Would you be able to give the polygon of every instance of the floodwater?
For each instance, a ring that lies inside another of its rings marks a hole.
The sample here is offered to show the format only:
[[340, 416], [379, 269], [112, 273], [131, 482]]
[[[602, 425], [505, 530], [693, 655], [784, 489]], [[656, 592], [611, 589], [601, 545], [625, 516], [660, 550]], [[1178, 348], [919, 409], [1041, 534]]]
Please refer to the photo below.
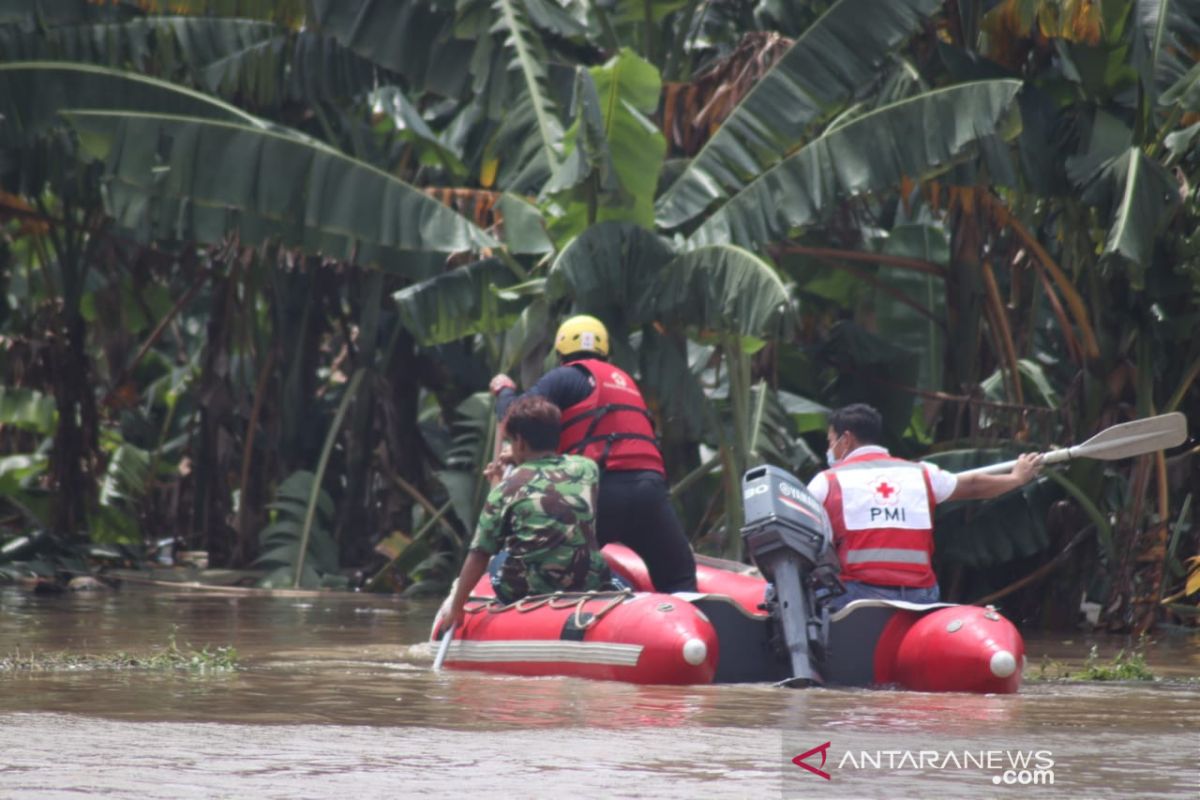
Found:
[[[165, 646], [173, 628], [180, 645], [237, 648], [241, 669], [224, 673], [92, 670], [0, 672], [0, 798], [390, 798], [484, 795], [492, 797], [687, 798], [800, 797], [827, 798], [1198, 798], [1200, 786], [1200, 637], [1161, 633], [1148, 650], [1147, 662], [1163, 679], [1153, 683], [1081, 684], [1030, 682], [1012, 696], [937, 695], [875, 690], [784, 689], [767, 686], [647, 687], [563, 678], [523, 679], [453, 671], [433, 674], [427, 636], [433, 605], [350, 595], [315, 598], [239, 597], [183, 590], [126, 589], [46, 597], [0, 589], [0, 657], [41, 653], [148, 654]], [[1123, 642], [1081, 636], [1030, 639], [1027, 678], [1036, 675], [1043, 654], [1079, 665], [1094, 641], [1110, 657]], [[793, 765], [791, 758], [816, 748], [804, 762], [830, 777]]]

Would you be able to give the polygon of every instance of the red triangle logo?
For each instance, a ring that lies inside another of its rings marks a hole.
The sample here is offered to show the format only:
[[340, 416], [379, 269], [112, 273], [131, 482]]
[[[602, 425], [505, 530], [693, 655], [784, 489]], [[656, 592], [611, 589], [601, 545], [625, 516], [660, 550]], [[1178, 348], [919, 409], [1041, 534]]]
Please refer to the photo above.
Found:
[[820, 766], [824, 768], [827, 758], [827, 752], [832, 743], [827, 741], [823, 744], [811, 749], [808, 751], [794, 757], [792, 761], [795, 765], [804, 769], [827, 780], [831, 779], [830, 774], [805, 762], [806, 759], [820, 752]]

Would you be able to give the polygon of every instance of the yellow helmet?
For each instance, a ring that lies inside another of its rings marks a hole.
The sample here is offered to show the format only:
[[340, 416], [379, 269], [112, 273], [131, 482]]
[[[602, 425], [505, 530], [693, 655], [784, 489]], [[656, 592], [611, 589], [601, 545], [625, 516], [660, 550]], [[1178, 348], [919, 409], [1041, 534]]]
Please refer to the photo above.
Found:
[[609, 352], [608, 332], [602, 322], [592, 316], [578, 315], [565, 320], [558, 329], [555, 340], [555, 349], [561, 358], [583, 352], [595, 353], [606, 357]]

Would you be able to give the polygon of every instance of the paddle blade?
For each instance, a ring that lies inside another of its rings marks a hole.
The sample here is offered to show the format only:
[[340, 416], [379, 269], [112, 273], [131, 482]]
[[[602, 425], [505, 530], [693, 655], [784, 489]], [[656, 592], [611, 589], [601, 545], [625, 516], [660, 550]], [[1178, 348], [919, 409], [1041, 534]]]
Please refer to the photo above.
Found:
[[[1043, 453], [1043, 464], [1047, 466], [1064, 462], [1077, 458], [1088, 458], [1102, 460], [1115, 460], [1133, 457], [1178, 446], [1187, 439], [1187, 423], [1185, 415], [1177, 411], [1166, 414], [1116, 425], [1106, 429], [1079, 445]], [[999, 474], [1009, 472], [1017, 464], [1014, 460], [957, 473], [960, 478], [976, 474]]]
[[1070, 448], [1070, 457], [1109, 460], [1123, 459], [1174, 447], [1183, 443], [1187, 437], [1187, 421], [1185, 415], [1178, 411], [1113, 426], [1097, 434], [1082, 444]]
[[456, 627], [452, 625], [447, 629], [442, 638], [433, 663], [432, 669], [436, 672], [441, 670], [448, 651], [449, 646], [453, 637]]

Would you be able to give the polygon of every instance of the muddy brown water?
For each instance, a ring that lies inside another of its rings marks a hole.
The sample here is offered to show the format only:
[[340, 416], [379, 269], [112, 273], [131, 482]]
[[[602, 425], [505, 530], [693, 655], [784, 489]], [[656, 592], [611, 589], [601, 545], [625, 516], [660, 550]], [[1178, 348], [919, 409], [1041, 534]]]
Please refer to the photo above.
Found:
[[[523, 679], [453, 671], [433, 674], [427, 636], [434, 605], [351, 595], [304, 599], [229, 596], [182, 590], [128, 589], [47, 597], [0, 589], [0, 659], [15, 653], [146, 654], [164, 648], [173, 629], [180, 645], [237, 648], [241, 668], [227, 673], [85, 670], [0, 672], [0, 798], [381, 798], [485, 795], [492, 797], [699, 798], [786, 797], [841, 798], [940, 797], [1200, 798], [1200, 637], [1161, 633], [1148, 649], [1147, 662], [1163, 678], [1152, 683], [1089, 684], [1029, 682], [1013, 696], [938, 695], [872, 690], [789, 690], [765, 686], [647, 687], [564, 678]], [[1094, 642], [1109, 657], [1125, 642], [1081, 636], [1030, 637], [1028, 678], [1036, 675], [1043, 655], [1078, 666]], [[791, 759], [810, 750], [807, 770]]]

